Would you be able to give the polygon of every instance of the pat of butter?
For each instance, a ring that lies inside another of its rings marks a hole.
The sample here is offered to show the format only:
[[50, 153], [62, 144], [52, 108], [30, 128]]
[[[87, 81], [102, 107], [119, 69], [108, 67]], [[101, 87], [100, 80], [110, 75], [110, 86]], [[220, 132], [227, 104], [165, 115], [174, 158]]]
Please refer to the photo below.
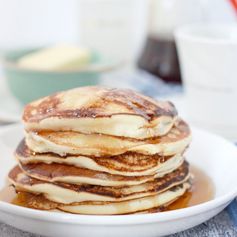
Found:
[[27, 54], [18, 60], [18, 65], [23, 68], [42, 70], [51, 70], [70, 69], [74, 69], [79, 68], [88, 64], [89, 64], [91, 58], [91, 54], [89, 50], [85, 48], [75, 47], [77, 46], [64, 45], [60, 45], [62, 46], [57, 46], [49, 48], [47, 48]]

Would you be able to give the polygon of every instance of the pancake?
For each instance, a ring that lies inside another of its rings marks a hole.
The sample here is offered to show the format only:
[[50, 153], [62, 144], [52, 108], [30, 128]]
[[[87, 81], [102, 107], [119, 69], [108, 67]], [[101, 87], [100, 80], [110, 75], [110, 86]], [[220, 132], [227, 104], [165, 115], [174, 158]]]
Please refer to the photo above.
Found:
[[18, 192], [16, 189], [17, 194], [17, 198], [14, 200], [13, 200], [12, 204], [18, 205], [29, 208], [42, 210], [55, 211], [60, 204], [51, 201], [47, 199], [42, 195], [35, 194], [27, 192], [21, 192], [23, 191]]
[[62, 182], [74, 184], [82, 184], [80, 183], [88, 184], [106, 186], [123, 186], [136, 185], [144, 183], [148, 181], [152, 180], [157, 177], [162, 177], [178, 168], [183, 162], [183, 160], [179, 163], [174, 166], [169, 167], [161, 172], [154, 175], [132, 176], [114, 175], [104, 172], [96, 171], [84, 168], [77, 167], [55, 163], [49, 164], [43, 163], [29, 164], [25, 164], [19, 163], [19, 165], [24, 172], [29, 176], [42, 180], [50, 182]]
[[162, 192], [185, 182], [189, 179], [189, 170], [188, 165], [185, 161], [185, 163], [173, 172], [166, 175], [162, 178], [158, 178], [150, 182], [141, 185], [120, 187], [107, 187], [92, 185], [87, 185], [83, 184], [77, 185], [61, 183], [51, 183], [36, 179], [30, 177], [24, 174], [18, 166], [13, 169], [9, 174], [9, 178], [11, 182], [15, 186], [18, 191], [25, 191], [38, 194], [42, 194], [48, 199], [55, 202], [66, 204], [76, 203], [80, 202], [89, 201], [112, 201], [116, 202], [120, 201], [129, 200], [142, 197], [154, 195]]
[[[47, 199], [42, 195], [35, 194], [22, 191], [19, 191], [17, 195], [17, 200], [16, 204], [19, 205], [19, 202], [20, 202], [22, 206], [35, 209], [52, 211], [56, 212], [60, 212], [64, 213], [64, 212], [59, 210], [58, 208], [61, 204], [51, 201]], [[131, 214], [137, 214], [156, 213], [165, 210], [165, 206], [160, 206], [162, 207], [153, 208], [142, 211], [140, 211], [133, 213], [128, 213]]]
[[77, 214], [100, 215], [115, 215], [128, 214], [145, 213], [149, 213], [161, 210], [168, 205], [175, 201], [185, 193], [191, 186], [189, 182], [184, 183], [161, 193], [151, 196], [136, 199], [119, 202], [84, 202], [76, 204], [70, 205], [61, 204], [56, 202], [52, 202], [43, 196], [29, 193], [26, 192], [20, 193], [20, 197], [27, 207], [38, 209], [47, 210], [53, 210], [58, 209], [62, 211]]
[[105, 135], [91, 134], [83, 134], [76, 132], [30, 132], [26, 133], [26, 142], [28, 147], [33, 151], [39, 153], [43, 153], [52, 152], [64, 156], [68, 154], [77, 154], [89, 156], [110, 156], [122, 154], [130, 151], [142, 154], [151, 155], [158, 154], [168, 156], [183, 152], [189, 144], [191, 139], [191, 133], [188, 125], [183, 120], [178, 120], [176, 124], [172, 128], [167, 135], [150, 139], [141, 140], [129, 139], [122, 137], [117, 137]]
[[166, 157], [157, 155], [147, 155], [139, 154], [131, 152], [125, 153], [121, 155], [109, 157], [91, 157], [71, 155], [69, 156], [63, 157], [53, 153], [36, 153], [31, 151], [26, 145], [23, 139], [18, 146], [15, 153], [16, 158], [23, 164], [41, 163], [45, 163], [49, 164], [56, 163], [74, 166], [88, 169], [97, 171], [106, 172], [111, 174], [115, 174], [129, 176], [134, 176], [153, 175], [156, 173], [162, 173], [166, 170], [170, 170], [173, 167], [178, 167], [182, 163], [184, 159], [182, 154], [178, 154], [171, 156]]
[[[51, 201], [45, 198], [43, 195], [39, 194], [35, 194], [27, 192], [21, 191], [17, 192], [17, 199], [16, 204], [13, 200], [13, 204], [19, 205], [19, 201], [20, 202], [22, 206], [35, 209], [46, 210], [58, 212], [62, 212], [60, 210], [56, 210], [61, 204]], [[165, 210], [164, 206], [161, 207], [153, 208], [146, 210], [134, 213], [130, 213], [130, 214], [151, 213], [156, 213]]]
[[187, 182], [183, 184], [176, 186], [171, 189], [155, 195], [136, 199], [119, 202], [114, 203], [114, 202], [99, 203], [99, 202], [95, 203], [95, 202], [82, 203], [75, 205], [61, 205], [57, 208], [63, 211], [72, 213], [77, 214], [82, 214], [105, 215], [114, 215], [129, 214], [148, 210], [168, 205], [176, 200], [186, 192], [190, 188], [190, 184], [191, 183]]
[[157, 101], [128, 89], [116, 89], [100, 87], [82, 87], [49, 96], [29, 104], [24, 108], [23, 120], [26, 130], [31, 131], [43, 131], [47, 130], [54, 131], [74, 131], [86, 134], [96, 133], [117, 136], [141, 139], [159, 136], [166, 134], [174, 124], [177, 116], [177, 112], [173, 104], [168, 102]]

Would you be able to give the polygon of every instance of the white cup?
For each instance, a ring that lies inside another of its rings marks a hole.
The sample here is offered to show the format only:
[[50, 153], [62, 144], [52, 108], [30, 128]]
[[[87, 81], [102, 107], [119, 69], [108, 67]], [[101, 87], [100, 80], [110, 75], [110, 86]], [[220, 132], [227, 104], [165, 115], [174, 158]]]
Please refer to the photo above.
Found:
[[186, 94], [185, 98], [187, 115], [191, 122], [220, 134], [230, 139], [237, 139], [237, 24], [230, 25], [198, 24], [194, 24], [182, 27], [176, 30], [175, 35], [181, 67], [181, 71]]

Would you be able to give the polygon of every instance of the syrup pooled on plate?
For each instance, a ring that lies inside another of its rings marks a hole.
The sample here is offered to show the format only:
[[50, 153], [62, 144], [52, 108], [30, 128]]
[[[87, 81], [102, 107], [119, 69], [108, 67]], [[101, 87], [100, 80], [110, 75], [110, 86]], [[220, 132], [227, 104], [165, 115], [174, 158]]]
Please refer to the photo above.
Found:
[[5, 202], [12, 203], [12, 202], [17, 196], [16, 192], [15, 191], [14, 187], [13, 187], [9, 185], [8, 185], [0, 191], [0, 200]]
[[215, 188], [214, 190], [214, 185], [212, 181], [201, 169], [197, 168], [194, 166], [190, 166], [190, 172], [194, 177], [192, 181], [192, 186], [190, 190], [177, 200], [168, 206], [165, 210], [174, 210], [182, 208], [189, 207], [202, 203], [206, 202], [214, 198]]
[[[189, 207], [205, 202], [211, 200], [214, 196], [214, 185], [212, 181], [203, 171], [198, 168], [191, 166], [190, 171], [194, 177], [192, 181], [192, 188], [181, 197], [164, 209], [164, 211], [173, 210]], [[0, 200], [6, 202], [25, 207], [33, 207], [36, 202], [35, 197], [42, 198], [42, 195], [37, 196], [29, 194], [22, 192], [16, 194], [14, 188], [11, 186], [6, 186], [0, 193]], [[53, 202], [47, 209], [53, 209]]]

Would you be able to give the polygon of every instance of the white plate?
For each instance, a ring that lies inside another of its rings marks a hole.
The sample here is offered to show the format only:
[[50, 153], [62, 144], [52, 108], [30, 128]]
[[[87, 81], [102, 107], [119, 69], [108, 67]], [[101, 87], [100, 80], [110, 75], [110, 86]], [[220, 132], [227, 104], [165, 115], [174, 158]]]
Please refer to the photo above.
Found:
[[[27, 231], [47, 236], [58, 237], [89, 237], [106, 237], [110, 236], [117, 237], [125, 236], [136, 237], [156, 237], [181, 231], [199, 224], [209, 219], [224, 209], [237, 194], [237, 184], [236, 186], [237, 174], [236, 170], [237, 164], [237, 149], [234, 145], [220, 137], [198, 129], [193, 129], [193, 142], [187, 154], [187, 159], [194, 165], [206, 172], [213, 181], [216, 189], [215, 198], [211, 201], [198, 205], [184, 209], [160, 213], [135, 215], [111, 216], [94, 216], [78, 215], [41, 211], [25, 208], [2, 202], [0, 202], [0, 221], [4, 222], [17, 228]], [[8, 172], [15, 162], [12, 153], [15, 147], [23, 135], [22, 126], [16, 125], [4, 129], [0, 133], [0, 141], [1, 159], [0, 172], [0, 188], [4, 187], [6, 178]], [[205, 192], [205, 186], [202, 191]]]

